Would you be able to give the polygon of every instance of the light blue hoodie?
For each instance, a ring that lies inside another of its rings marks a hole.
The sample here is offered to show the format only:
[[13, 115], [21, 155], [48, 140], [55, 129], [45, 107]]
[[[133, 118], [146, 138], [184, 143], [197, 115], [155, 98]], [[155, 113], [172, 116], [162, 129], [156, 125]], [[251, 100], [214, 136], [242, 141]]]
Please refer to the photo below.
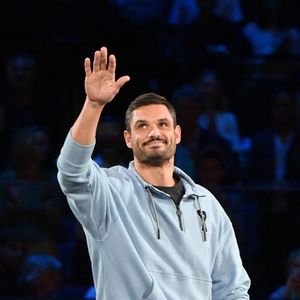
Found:
[[[248, 292], [250, 280], [242, 264], [238, 247], [231, 222], [218, 202], [210, 192], [201, 186], [196, 184], [182, 171], [175, 167], [173, 171], [180, 176], [186, 191], [180, 205], [181, 217], [177, 213], [176, 206], [169, 196], [143, 180], [135, 170], [132, 161], [127, 169], [120, 166], [109, 168], [101, 168], [90, 159], [95, 145], [85, 146], [77, 144], [69, 133], [58, 160], [58, 180], [72, 210], [84, 229], [91, 261], [97, 300], [168, 300], [249, 299]], [[183, 224], [181, 229], [179, 220]]]

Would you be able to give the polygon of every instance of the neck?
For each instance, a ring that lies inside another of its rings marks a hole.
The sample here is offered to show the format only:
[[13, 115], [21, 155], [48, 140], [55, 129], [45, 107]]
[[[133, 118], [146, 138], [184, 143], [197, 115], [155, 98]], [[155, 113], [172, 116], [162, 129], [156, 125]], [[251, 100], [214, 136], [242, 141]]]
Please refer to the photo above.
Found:
[[147, 182], [153, 185], [158, 186], [173, 186], [176, 184], [176, 180], [173, 178], [174, 166], [174, 158], [171, 159], [163, 165], [161, 166], [152, 166], [146, 165], [140, 162], [135, 159], [134, 161], [134, 165], [136, 170], [141, 177]]

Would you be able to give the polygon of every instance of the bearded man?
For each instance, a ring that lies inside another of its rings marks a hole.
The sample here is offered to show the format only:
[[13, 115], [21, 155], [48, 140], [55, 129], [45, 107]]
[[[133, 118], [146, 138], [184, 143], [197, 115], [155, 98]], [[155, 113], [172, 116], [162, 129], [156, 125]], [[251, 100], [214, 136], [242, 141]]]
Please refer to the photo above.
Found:
[[242, 264], [236, 239], [231, 222], [219, 203], [209, 191], [197, 184], [186, 174], [174, 165], [174, 154], [181, 137], [181, 130], [176, 121], [175, 108], [163, 97], [153, 93], [144, 94], [136, 98], [128, 107], [125, 118], [126, 128], [124, 135], [126, 145], [133, 151], [133, 159], [128, 168], [117, 166], [109, 168], [100, 168], [91, 158], [95, 143], [96, 132], [101, 114], [104, 108], [115, 96], [123, 85], [130, 80], [128, 75], [115, 80], [116, 59], [114, 55], [107, 56], [107, 48], [103, 47], [94, 54], [93, 68], [88, 57], [85, 61], [85, 83], [86, 99], [81, 112], [71, 129], [67, 137], [58, 160], [58, 180], [63, 191], [74, 214], [82, 225], [85, 233], [91, 262], [97, 300], [148, 300], [249, 299], [248, 290], [250, 286], [250, 280]]

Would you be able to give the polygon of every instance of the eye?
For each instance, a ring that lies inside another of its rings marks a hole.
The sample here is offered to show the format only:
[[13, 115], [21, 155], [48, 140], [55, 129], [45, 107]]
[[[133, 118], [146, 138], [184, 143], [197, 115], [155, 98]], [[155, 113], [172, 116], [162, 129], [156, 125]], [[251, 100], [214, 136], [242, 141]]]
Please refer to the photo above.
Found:
[[139, 129], [145, 129], [147, 127], [145, 123], [139, 123], [137, 127]]
[[160, 127], [164, 128], [168, 127], [168, 123], [166, 122], [160, 122], [159, 125]]

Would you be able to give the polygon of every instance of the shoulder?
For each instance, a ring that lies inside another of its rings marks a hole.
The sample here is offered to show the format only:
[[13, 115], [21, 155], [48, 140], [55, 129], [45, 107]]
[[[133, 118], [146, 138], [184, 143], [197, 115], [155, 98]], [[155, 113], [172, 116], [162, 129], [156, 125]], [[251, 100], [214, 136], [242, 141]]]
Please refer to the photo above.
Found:
[[199, 184], [194, 182], [193, 179], [180, 169], [176, 167], [175, 166], [175, 171], [180, 177], [183, 182], [184, 187], [186, 192], [186, 194], [198, 199], [199, 200], [201, 204], [205, 205], [205, 207], [209, 207], [216, 213], [223, 213], [223, 210], [221, 205], [210, 190]]
[[128, 167], [120, 165], [115, 166], [107, 168], [100, 167], [95, 163], [93, 163], [94, 169], [93, 175], [97, 180], [99, 179], [108, 182], [112, 188], [121, 192], [129, 187], [136, 189], [139, 185], [142, 187], [146, 185], [146, 184], [135, 170], [131, 162]]
[[95, 162], [93, 162], [92, 167], [94, 169], [93, 173], [95, 173], [91, 176], [98, 176], [101, 178], [106, 177], [109, 181], [114, 180], [112, 181], [119, 180], [131, 181], [134, 177], [134, 172], [130, 169], [126, 168], [125, 166], [119, 165], [113, 166], [108, 168], [102, 167], [101, 167]]

